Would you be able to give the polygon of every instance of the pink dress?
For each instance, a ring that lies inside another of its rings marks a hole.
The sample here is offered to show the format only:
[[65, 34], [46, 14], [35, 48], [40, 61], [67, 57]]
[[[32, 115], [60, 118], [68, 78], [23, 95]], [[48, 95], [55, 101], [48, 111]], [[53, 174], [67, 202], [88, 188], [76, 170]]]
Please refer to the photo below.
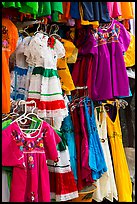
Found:
[[117, 17], [122, 15], [121, 9], [121, 5], [120, 2], [107, 2], [107, 6], [109, 13], [110, 17], [114, 18], [118, 18]]
[[49, 124], [44, 121], [41, 124], [40, 129], [35, 132], [30, 134], [26, 134], [22, 132], [17, 122], [13, 122], [12, 124], [2, 131], [2, 166], [13, 166], [13, 173], [11, 185], [10, 202], [50, 202], [50, 190], [49, 175], [46, 160], [50, 159], [55, 161], [58, 156], [56, 145], [60, 142], [60, 138]]

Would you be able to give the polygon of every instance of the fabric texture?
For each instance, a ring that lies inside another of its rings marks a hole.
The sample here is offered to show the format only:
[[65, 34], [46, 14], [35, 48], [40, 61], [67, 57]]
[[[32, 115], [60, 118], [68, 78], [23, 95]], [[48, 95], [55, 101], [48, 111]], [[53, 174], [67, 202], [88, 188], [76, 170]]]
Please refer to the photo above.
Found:
[[83, 10], [83, 20], [94, 21], [98, 21], [102, 23], [103, 22], [110, 22], [110, 18], [106, 2], [81, 2]]
[[72, 77], [69, 70], [67, 63], [67, 59], [71, 57], [75, 48], [74, 44], [71, 42], [67, 40], [63, 39], [62, 38], [62, 42], [64, 46], [65, 50], [65, 57], [63, 58], [58, 59], [57, 61], [57, 65], [58, 75], [59, 75], [62, 89], [66, 91], [71, 91], [75, 89], [74, 83], [73, 82]]
[[67, 146], [66, 144], [66, 149], [62, 150], [59, 147], [60, 143], [64, 140], [61, 135], [61, 137], [62, 141], [59, 143], [57, 148], [58, 150], [58, 157], [60, 159], [56, 163], [50, 160], [47, 161], [48, 168], [50, 177], [50, 191], [51, 199], [53, 199], [58, 202], [63, 201], [67, 201], [78, 197], [78, 192], [76, 184], [72, 170], [70, 164], [70, 160], [69, 151]]
[[121, 5], [120, 2], [107, 2], [107, 7], [109, 12], [109, 16], [112, 18], [117, 18], [122, 15], [121, 9]]
[[133, 19], [134, 18], [133, 7], [133, 2], [120, 2], [121, 6], [121, 10], [122, 14], [121, 18], [124, 19]]
[[61, 129], [64, 134], [67, 141], [68, 148], [70, 157], [70, 161], [72, 170], [74, 175], [75, 180], [77, 180], [77, 165], [76, 150], [75, 137], [74, 132], [74, 128], [70, 114], [66, 117], [65, 117], [62, 123]]
[[124, 59], [126, 68], [127, 67], [131, 67], [135, 65], [135, 36], [131, 33], [129, 31], [130, 38], [130, 42], [129, 46], [127, 50], [124, 54]]

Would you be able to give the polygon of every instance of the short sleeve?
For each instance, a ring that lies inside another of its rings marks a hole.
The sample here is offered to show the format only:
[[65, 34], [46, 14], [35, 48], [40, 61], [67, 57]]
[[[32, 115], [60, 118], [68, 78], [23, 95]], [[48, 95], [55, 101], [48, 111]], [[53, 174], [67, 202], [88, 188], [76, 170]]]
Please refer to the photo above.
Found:
[[55, 53], [56, 51], [57, 57], [58, 58], [66, 57], [65, 56], [65, 49], [63, 44], [57, 39], [56, 40], [54, 48]]
[[129, 46], [130, 42], [130, 36], [128, 32], [122, 23], [119, 22], [115, 20], [116, 21], [116, 25], [119, 25], [120, 27], [120, 29], [118, 39], [121, 44], [123, 53], [126, 52]]
[[15, 167], [16, 166], [23, 167], [24, 159], [23, 151], [22, 153], [21, 151], [18, 147], [15, 140], [13, 138], [12, 134], [12, 130], [11, 126], [13, 125], [8, 126], [6, 129], [5, 128], [2, 132], [2, 166], [11, 166]]
[[57, 149], [57, 145], [61, 140], [61, 139], [58, 135], [50, 125], [46, 125], [46, 133], [44, 137], [44, 146], [46, 154], [46, 156], [47, 160], [51, 160], [55, 161], [57, 159], [58, 155]]

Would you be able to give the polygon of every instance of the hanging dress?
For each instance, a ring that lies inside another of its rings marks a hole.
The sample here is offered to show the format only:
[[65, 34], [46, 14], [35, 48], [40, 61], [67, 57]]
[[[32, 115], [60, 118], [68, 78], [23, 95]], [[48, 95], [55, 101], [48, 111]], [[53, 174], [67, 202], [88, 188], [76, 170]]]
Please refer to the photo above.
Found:
[[131, 180], [125, 153], [123, 146], [122, 139], [122, 135], [119, 117], [119, 108], [117, 104], [116, 109], [116, 116], [114, 122], [112, 120], [108, 114], [107, 111], [107, 128], [108, 136], [110, 143], [112, 155], [114, 169], [116, 185], [118, 193], [118, 201], [121, 202], [132, 202], [132, 185]]
[[100, 140], [104, 155], [106, 163], [108, 169], [107, 172], [104, 173], [101, 178], [96, 181], [97, 189], [94, 193], [92, 198], [98, 202], [102, 202], [104, 198], [108, 199], [111, 203], [112, 202], [114, 197], [117, 201], [118, 199], [118, 198], [114, 174], [112, 163], [111, 155], [108, 142], [107, 131], [106, 117], [106, 113], [104, 109], [104, 106], [102, 106], [101, 108], [100, 106], [99, 119], [98, 117], [98, 113], [96, 107], [95, 110], [95, 117]]
[[28, 51], [24, 52], [27, 56], [27, 57], [26, 61], [31, 64], [35, 66], [33, 70], [33, 72], [31, 76], [29, 89], [28, 96], [27, 100], [29, 101], [34, 99], [37, 105], [37, 113], [40, 117], [44, 118], [48, 118], [51, 117], [56, 118], [60, 117], [61, 122], [68, 114], [64, 98], [63, 97], [61, 86], [58, 73], [57, 70], [57, 59], [65, 56], [65, 50], [62, 43], [58, 40], [53, 38], [49, 38], [49, 37], [40, 33], [37, 33], [32, 39], [28, 47]]
[[56, 162], [49, 160], [47, 162], [50, 178], [50, 193], [51, 199], [55, 200], [57, 202], [63, 201], [67, 201], [78, 197], [78, 192], [76, 184], [72, 170], [70, 162], [70, 157], [68, 147], [67, 145], [65, 136], [63, 132], [56, 130], [55, 130], [61, 139], [61, 142], [57, 145], [58, 157], [58, 161]]
[[79, 49], [79, 54], [83, 55], [90, 52], [93, 56], [92, 66], [92, 70], [91, 79], [91, 100], [106, 100], [111, 99], [115, 97], [122, 96], [129, 96], [129, 83], [123, 56], [123, 53], [126, 52], [130, 43], [130, 36], [128, 32], [122, 24], [116, 20], [112, 20], [111, 25], [106, 29], [102, 29], [99, 27], [96, 29], [87, 28], [87, 31], [85, 36], [86, 40], [80, 40], [83, 42], [79, 44], [78, 50]]
[[66, 138], [69, 152], [70, 158], [71, 167], [74, 175], [75, 180], [77, 180], [77, 165], [76, 150], [75, 138], [74, 131], [74, 127], [72, 121], [70, 113], [67, 117], [66, 116], [62, 123], [61, 130], [64, 134]]
[[5, 129], [2, 132], [2, 166], [13, 166], [13, 172], [11, 184], [10, 198], [10, 202], [50, 202], [50, 191], [49, 174], [47, 165], [46, 160], [50, 159], [52, 160], [56, 160], [58, 156], [56, 146], [61, 140], [59, 137], [50, 125], [44, 121], [40, 125], [40, 130], [35, 131], [34, 133], [28, 134], [23, 133], [19, 126], [17, 122], [15, 121]]
[[94, 106], [93, 102], [90, 98], [86, 97], [83, 103], [84, 104], [85, 114], [86, 121], [88, 134], [89, 148], [89, 165], [92, 170], [92, 176], [93, 180], [96, 180], [100, 178], [107, 170], [107, 168], [105, 160], [103, 151], [100, 143], [99, 136], [97, 129], [94, 113]]
[[10, 111], [10, 80], [9, 63], [9, 58], [14, 51], [15, 51], [18, 39], [18, 32], [17, 28], [12, 22], [12, 21], [7, 18], [2, 18], [2, 113], [9, 113]]

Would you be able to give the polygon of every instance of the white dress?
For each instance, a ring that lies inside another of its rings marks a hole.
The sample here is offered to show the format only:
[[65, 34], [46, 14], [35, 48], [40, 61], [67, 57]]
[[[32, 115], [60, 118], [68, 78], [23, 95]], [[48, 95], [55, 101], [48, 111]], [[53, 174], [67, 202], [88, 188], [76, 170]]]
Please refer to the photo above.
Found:
[[29, 80], [27, 76], [28, 74], [28, 69], [30, 73], [30, 71], [28, 65], [28, 63], [26, 61], [26, 56], [24, 54], [25, 47], [28, 46], [29, 43], [31, 39], [31, 36], [26, 37], [24, 38], [21, 36], [18, 41], [16, 50], [15, 51], [15, 64], [14, 71], [12, 71], [11, 76], [11, 98], [14, 100], [26, 100], [27, 96], [28, 86]]
[[53, 47], [50, 47], [49, 42], [49, 37], [41, 33], [37, 33], [32, 39], [26, 51], [25, 50], [26, 59], [27, 63], [33, 65], [34, 67], [33, 72], [31, 76], [29, 89], [28, 93], [28, 97], [27, 99], [28, 101], [33, 100], [36, 102], [37, 106], [37, 113], [40, 117], [44, 119], [52, 117], [55, 120], [59, 118], [60, 121], [64, 121], [62, 120], [68, 115], [68, 111], [65, 102], [62, 92], [60, 81], [57, 69], [57, 59], [65, 56], [65, 49], [63, 45], [59, 40], [55, 39]]
[[97, 189], [93, 194], [93, 199], [97, 201], [98, 202], [102, 202], [105, 197], [107, 199], [112, 202], [114, 197], [117, 201], [118, 199], [118, 197], [116, 185], [115, 181], [113, 168], [112, 163], [111, 155], [108, 142], [107, 132], [106, 117], [106, 113], [104, 109], [104, 105], [103, 107], [102, 105], [103, 111], [99, 112], [99, 118], [98, 120], [97, 113], [98, 115], [96, 107], [95, 109], [95, 113], [96, 123], [100, 139], [104, 155], [106, 163], [108, 169], [107, 172], [104, 173], [101, 178], [96, 181], [95, 184], [97, 185]]

